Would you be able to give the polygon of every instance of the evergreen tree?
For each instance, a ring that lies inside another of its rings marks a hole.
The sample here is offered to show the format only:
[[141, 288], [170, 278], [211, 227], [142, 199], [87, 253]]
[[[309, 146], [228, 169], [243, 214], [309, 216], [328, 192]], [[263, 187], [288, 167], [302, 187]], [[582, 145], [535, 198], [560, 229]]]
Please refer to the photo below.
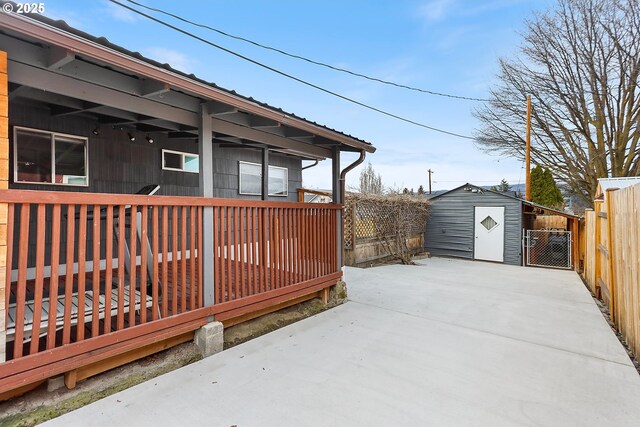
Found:
[[502, 179], [498, 189], [502, 192], [506, 192], [509, 191], [510, 187], [510, 186], [506, 179]]
[[531, 171], [530, 179], [531, 181], [531, 201], [550, 208], [561, 208], [564, 202], [563, 196], [559, 190], [550, 170], [547, 169], [540, 166], [535, 166]]
[[417, 194], [420, 195], [424, 195], [425, 193], [423, 186], [424, 185], [420, 185], [417, 191]]
[[402, 192], [403, 194], [407, 194], [409, 193], [409, 189], [406, 187], [405, 187]]

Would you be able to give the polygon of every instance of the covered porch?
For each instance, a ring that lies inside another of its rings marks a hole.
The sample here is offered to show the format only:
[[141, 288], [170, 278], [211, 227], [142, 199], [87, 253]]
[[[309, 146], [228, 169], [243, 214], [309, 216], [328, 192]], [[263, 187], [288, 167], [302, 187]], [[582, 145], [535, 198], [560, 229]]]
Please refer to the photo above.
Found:
[[[368, 143], [218, 87], [47, 18], [4, 14], [0, 16], [1, 125], [0, 176], [0, 395], [63, 373], [69, 387], [88, 372], [82, 368], [126, 354], [142, 358], [160, 342], [171, 345], [193, 338], [193, 331], [213, 320], [231, 323], [288, 302], [325, 295], [341, 276], [341, 181], [349, 168], [341, 170], [340, 153], [348, 150], [362, 155], [375, 149]], [[301, 184], [302, 160], [331, 160], [333, 204], [296, 203], [296, 187]], [[43, 135], [52, 142], [48, 160], [19, 150]], [[157, 194], [134, 194], [142, 185], [160, 186]]]

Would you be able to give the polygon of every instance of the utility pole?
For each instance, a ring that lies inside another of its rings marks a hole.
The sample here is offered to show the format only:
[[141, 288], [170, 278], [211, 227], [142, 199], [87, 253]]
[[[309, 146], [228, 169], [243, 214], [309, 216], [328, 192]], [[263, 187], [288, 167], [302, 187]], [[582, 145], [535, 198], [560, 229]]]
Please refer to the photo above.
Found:
[[527, 97], [526, 124], [526, 146], [525, 159], [526, 169], [525, 173], [526, 178], [525, 183], [525, 198], [527, 201], [531, 201], [531, 190], [530, 167], [530, 142], [531, 120], [531, 97], [529, 94]]
[[429, 195], [433, 194], [432, 193], [432, 181], [431, 176], [433, 172], [431, 169], [428, 169], [429, 179]]

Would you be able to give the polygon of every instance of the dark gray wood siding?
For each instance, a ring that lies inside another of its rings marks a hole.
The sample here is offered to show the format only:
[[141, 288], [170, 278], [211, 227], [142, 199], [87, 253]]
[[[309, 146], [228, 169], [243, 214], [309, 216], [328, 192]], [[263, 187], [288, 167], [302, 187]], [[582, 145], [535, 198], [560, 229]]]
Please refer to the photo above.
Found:
[[[154, 140], [153, 144], [148, 143], [145, 137], [149, 134], [102, 125], [98, 136], [91, 134], [97, 123], [87, 118], [76, 116], [53, 117], [47, 109], [19, 103], [11, 103], [10, 108], [10, 127], [18, 126], [88, 137], [89, 162], [89, 187], [11, 183], [10, 188], [37, 190], [62, 191], [79, 191], [105, 193], [133, 194], [145, 185], [154, 184], [161, 185], [158, 195], [195, 196], [199, 194], [199, 179], [198, 174], [162, 169], [162, 149], [167, 149], [198, 154], [197, 139], [168, 139], [164, 133], [150, 133]], [[239, 148], [220, 148], [215, 150], [215, 156], [212, 166], [214, 170], [214, 197], [260, 199], [259, 196], [240, 195], [238, 189], [238, 161], [261, 163], [261, 151], [257, 149]], [[288, 168], [288, 197], [272, 196], [270, 200], [297, 200], [296, 189], [302, 186], [301, 159], [276, 153], [270, 153], [270, 165]], [[13, 180], [13, 151], [11, 152], [10, 175]], [[128, 131], [137, 137], [135, 141], [129, 141]], [[11, 127], [10, 134], [11, 149], [13, 141], [13, 132]]]
[[449, 256], [470, 259], [474, 259], [474, 218], [476, 206], [501, 206], [505, 208], [505, 223], [504, 260], [505, 264], [521, 265], [522, 204], [519, 200], [488, 191], [480, 192], [466, 191], [460, 188], [433, 199], [425, 235], [425, 249], [435, 256]]
[[[130, 130], [122, 130], [108, 126], [101, 126], [99, 135], [93, 135], [92, 131], [96, 125], [95, 121], [83, 117], [73, 116], [52, 117], [47, 110], [16, 103], [10, 106], [10, 126], [22, 126], [36, 129], [54, 131], [81, 136], [88, 137], [88, 163], [89, 183], [88, 187], [11, 183], [10, 187], [18, 189], [133, 194], [145, 185], [154, 184], [162, 185], [158, 194], [170, 195], [194, 196], [198, 194], [199, 174], [163, 170], [161, 163], [162, 148], [187, 152], [198, 153], [197, 143], [193, 140], [169, 140], [164, 134], [151, 134], [155, 140], [152, 145], [145, 140], [147, 133], [130, 131], [136, 137], [136, 141], [130, 141], [127, 134]], [[13, 155], [11, 155], [10, 168], [13, 181]], [[13, 147], [13, 132], [11, 128], [10, 138]]]
[[[220, 148], [214, 151], [213, 168], [214, 166], [214, 197], [233, 198], [238, 198], [256, 200], [260, 200], [261, 196], [245, 195], [239, 194], [239, 161], [262, 164], [262, 154], [261, 150], [250, 149], [246, 148]], [[271, 166], [286, 167], [288, 170], [288, 196], [269, 196], [269, 200], [278, 201], [297, 201], [297, 188], [302, 187], [302, 182], [301, 159], [274, 153], [269, 153], [269, 163]]]

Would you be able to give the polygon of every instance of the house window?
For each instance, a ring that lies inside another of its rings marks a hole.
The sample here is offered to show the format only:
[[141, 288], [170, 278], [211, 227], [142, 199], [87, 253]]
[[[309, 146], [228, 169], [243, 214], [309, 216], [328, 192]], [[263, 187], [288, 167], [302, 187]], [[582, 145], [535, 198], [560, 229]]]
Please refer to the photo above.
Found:
[[[261, 195], [262, 181], [262, 164], [244, 162], [239, 161], [239, 193], [247, 195]], [[269, 166], [269, 175], [268, 190], [270, 196], [288, 196], [288, 169], [283, 167]]]
[[199, 155], [190, 153], [168, 150], [162, 149], [162, 168], [165, 170], [169, 170], [193, 173], [199, 173]]
[[88, 161], [87, 138], [71, 135], [19, 127], [14, 127], [14, 182], [84, 186], [88, 186]]

